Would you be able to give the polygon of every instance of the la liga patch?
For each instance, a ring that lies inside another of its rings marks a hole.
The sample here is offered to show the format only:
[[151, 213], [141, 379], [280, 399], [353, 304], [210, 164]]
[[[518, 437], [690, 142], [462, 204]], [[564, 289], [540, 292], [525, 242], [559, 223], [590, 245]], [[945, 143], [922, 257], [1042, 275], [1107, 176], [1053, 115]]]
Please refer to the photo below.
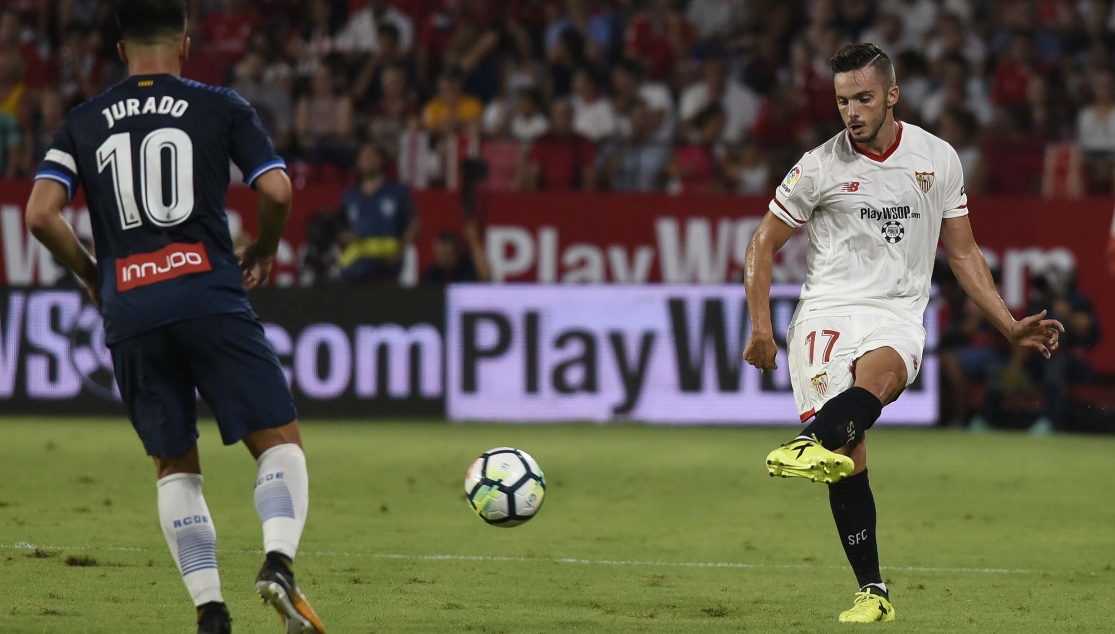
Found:
[[796, 164], [788, 173], [779, 187], [779, 190], [786, 196], [790, 195], [800, 179], [802, 172], [802, 168], [800, 164]]

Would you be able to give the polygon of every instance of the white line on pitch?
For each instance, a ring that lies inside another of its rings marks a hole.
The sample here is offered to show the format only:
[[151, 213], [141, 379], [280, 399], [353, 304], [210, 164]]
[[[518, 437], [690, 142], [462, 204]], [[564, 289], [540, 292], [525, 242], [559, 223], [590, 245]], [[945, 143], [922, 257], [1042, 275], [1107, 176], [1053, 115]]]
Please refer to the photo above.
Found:
[[[545, 563], [588, 565], [662, 567], [753, 569], [815, 569], [819, 568], [845, 570], [846, 566], [826, 564], [778, 564], [722, 562], [683, 562], [530, 557], [467, 555], [423, 555], [326, 551], [302, 551], [302, 555], [326, 557], [349, 557], [398, 560]], [[1041, 571], [1025, 569], [909, 566], [883, 566], [882, 570], [910, 572], [940, 573], [1011, 574], [1025, 575], [1039, 573], [1060, 574], [1062, 571]], [[53, 551], [95, 551], [154, 552], [149, 549], [134, 547], [89, 547], [39, 546], [25, 542], [0, 545], [0, 550], [7, 549], [33, 550], [37, 548]], [[261, 550], [247, 549], [217, 549], [220, 553], [262, 554]]]

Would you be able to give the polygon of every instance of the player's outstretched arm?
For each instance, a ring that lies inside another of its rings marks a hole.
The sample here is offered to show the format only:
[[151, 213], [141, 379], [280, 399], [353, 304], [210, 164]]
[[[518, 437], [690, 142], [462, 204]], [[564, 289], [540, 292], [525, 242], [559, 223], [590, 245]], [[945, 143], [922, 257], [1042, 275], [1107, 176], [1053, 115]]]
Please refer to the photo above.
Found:
[[999, 294], [989, 268], [975, 241], [968, 216], [943, 219], [941, 238], [951, 267], [961, 285], [967, 294], [991, 322], [1014, 345], [1037, 350], [1047, 358], [1057, 349], [1060, 333], [1065, 331], [1063, 326], [1058, 320], [1044, 319], [1047, 311], [1015, 321]]
[[769, 305], [769, 300], [774, 254], [781, 249], [793, 234], [794, 229], [768, 211], [753, 235], [746, 251], [745, 260], [744, 280], [752, 333], [745, 347], [744, 358], [751, 365], [762, 370], [777, 369], [776, 360], [777, 346], [774, 341]]
[[26, 222], [33, 235], [61, 262], [84, 282], [94, 302], [100, 307], [99, 285], [96, 260], [80, 242], [69, 223], [62, 216], [62, 211], [68, 200], [68, 193], [65, 187], [56, 181], [41, 178], [35, 182], [26, 210]]
[[280, 169], [273, 169], [260, 176], [253, 185], [258, 195], [257, 207], [259, 222], [259, 235], [257, 240], [249, 246], [241, 248], [237, 253], [240, 260], [242, 271], [242, 281], [244, 288], [250, 290], [260, 285], [267, 279], [290, 214], [292, 202], [292, 187], [286, 172]]

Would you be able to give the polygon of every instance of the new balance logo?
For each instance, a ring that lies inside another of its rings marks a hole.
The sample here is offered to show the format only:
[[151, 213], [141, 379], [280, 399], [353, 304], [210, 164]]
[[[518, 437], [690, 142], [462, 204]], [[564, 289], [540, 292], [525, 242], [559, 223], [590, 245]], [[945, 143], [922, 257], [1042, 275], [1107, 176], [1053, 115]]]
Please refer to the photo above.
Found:
[[853, 193], [857, 192], [860, 186], [860, 182], [856, 181], [854, 181], [843, 184], [840, 189], [841, 192], [849, 193]]

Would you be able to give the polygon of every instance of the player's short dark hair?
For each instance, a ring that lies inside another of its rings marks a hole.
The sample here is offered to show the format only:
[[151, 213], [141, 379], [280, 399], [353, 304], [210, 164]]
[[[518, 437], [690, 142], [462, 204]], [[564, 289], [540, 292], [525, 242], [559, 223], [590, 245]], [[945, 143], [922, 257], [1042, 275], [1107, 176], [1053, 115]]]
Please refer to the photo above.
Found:
[[125, 41], [141, 44], [151, 44], [163, 39], [179, 36], [185, 34], [188, 12], [186, 0], [118, 0], [116, 15], [121, 34]]
[[890, 59], [882, 50], [872, 43], [847, 44], [830, 58], [830, 67], [833, 74], [850, 72], [870, 67], [874, 68], [887, 88], [896, 84], [894, 69]]

